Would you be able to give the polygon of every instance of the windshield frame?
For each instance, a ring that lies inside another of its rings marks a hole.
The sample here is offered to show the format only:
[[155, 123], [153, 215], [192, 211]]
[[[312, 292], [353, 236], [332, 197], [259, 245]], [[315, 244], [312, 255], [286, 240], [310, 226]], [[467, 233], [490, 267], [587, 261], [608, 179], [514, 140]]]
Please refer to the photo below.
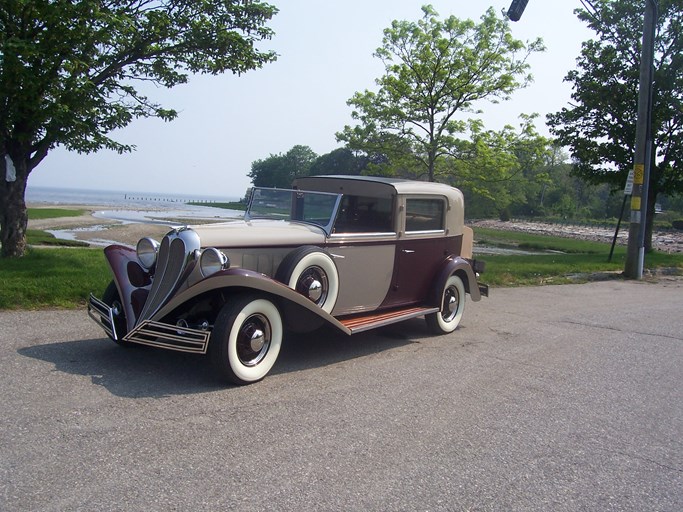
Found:
[[[245, 220], [266, 219], [302, 223], [316, 226], [323, 229], [328, 237], [331, 233], [337, 217], [343, 195], [335, 193], [289, 189], [261, 187], [254, 187], [251, 191], [248, 206], [244, 216]], [[321, 217], [306, 217], [309, 211], [320, 213], [320, 208], [326, 209]], [[324, 204], [315, 205], [316, 199]]]

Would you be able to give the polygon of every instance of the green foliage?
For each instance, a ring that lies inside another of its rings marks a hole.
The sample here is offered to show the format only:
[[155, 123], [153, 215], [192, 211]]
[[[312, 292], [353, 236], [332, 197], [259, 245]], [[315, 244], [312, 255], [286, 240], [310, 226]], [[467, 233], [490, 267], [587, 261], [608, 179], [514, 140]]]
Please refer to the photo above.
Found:
[[370, 162], [368, 157], [355, 155], [352, 151], [346, 148], [338, 148], [329, 153], [319, 156], [314, 153], [309, 146], [296, 145], [285, 154], [271, 155], [267, 158], [253, 162], [251, 170], [248, 174], [254, 186], [284, 188], [289, 188], [295, 178], [305, 176], [313, 176], [326, 174], [343, 175], [360, 175], [365, 171]]
[[436, 175], [439, 181], [451, 183], [463, 190], [467, 200], [468, 217], [485, 217], [497, 216], [504, 220], [510, 215], [510, 208], [516, 204], [524, 205], [530, 202], [541, 184], [549, 182], [545, 168], [551, 154], [549, 141], [536, 132], [533, 122], [536, 116], [523, 116], [519, 132], [509, 125], [498, 131], [485, 131], [480, 121], [469, 121], [470, 139], [459, 141], [451, 156], [445, 159], [437, 169]]
[[438, 163], [457, 148], [460, 141], [456, 136], [466, 130], [467, 124], [454, 118], [458, 112], [474, 112], [475, 103], [486, 100], [493, 102], [507, 99], [513, 91], [526, 85], [530, 79], [526, 59], [530, 53], [544, 49], [540, 40], [527, 44], [512, 38], [506, 18], [499, 17], [492, 7], [481, 17], [480, 23], [451, 16], [441, 21], [432, 6], [424, 6], [424, 17], [417, 22], [393, 21], [391, 27], [385, 29], [382, 46], [376, 50], [375, 56], [381, 59], [385, 67], [385, 74], [376, 81], [379, 90], [356, 93], [347, 103], [353, 107], [352, 118], [359, 122], [355, 127], [347, 126], [337, 136], [338, 140], [346, 142], [349, 148], [363, 151], [372, 158], [382, 154], [387, 160], [370, 171], [385, 174], [386, 169], [413, 177], [425, 176], [431, 181], [435, 181]]
[[133, 118], [154, 116], [169, 120], [177, 115], [176, 111], [163, 108], [139, 92], [134, 84], [147, 81], [167, 88], [187, 81], [188, 73], [242, 73], [274, 60], [274, 52], [262, 52], [255, 47], [257, 42], [271, 37], [272, 31], [263, 25], [278, 11], [273, 7], [258, 1], [246, 2], [211, 0], [192, 2], [174, 0], [165, 2], [145, 2], [84, 0], [77, 2], [38, 2], [26, 0], [2, 2], [0, 9], [0, 46], [3, 58], [0, 62], [0, 132], [6, 144], [28, 144], [41, 153], [56, 144], [81, 152], [91, 152], [104, 147], [119, 151], [129, 151], [132, 147], [116, 142], [108, 136], [109, 131], [126, 126]]
[[111, 279], [111, 275], [101, 250], [70, 248], [59, 248], [41, 249], [33, 248], [28, 250], [25, 258], [0, 259], [0, 309], [37, 309], [50, 307], [69, 308], [83, 307], [90, 292], [101, 293]]
[[285, 154], [271, 155], [267, 158], [253, 162], [251, 170], [248, 175], [252, 180], [254, 186], [264, 187], [285, 188], [290, 188], [293, 181], [296, 177], [303, 176], [307, 176], [310, 168], [317, 157], [310, 147], [301, 145], [296, 145]]
[[329, 153], [320, 156], [314, 161], [309, 170], [309, 174], [313, 176], [326, 174], [339, 175], [360, 175], [368, 165], [369, 159], [365, 156], [357, 156], [352, 151], [347, 148], [338, 148]]
[[[573, 84], [572, 105], [548, 117], [548, 123], [561, 144], [570, 148], [577, 175], [592, 183], [607, 183], [614, 189], [622, 189], [633, 162], [639, 81], [640, 50], [643, 32], [643, 2], [639, 0], [597, 0], [591, 3], [595, 8], [595, 12], [578, 9], [578, 17], [594, 31], [596, 38], [583, 43], [576, 69], [569, 72], [566, 79]], [[661, 193], [672, 195], [683, 193], [683, 123], [681, 119], [681, 106], [683, 102], [683, 40], [683, 7], [680, 1], [660, 0], [655, 52], [652, 129], [653, 145], [653, 165], [651, 170], [649, 204], [651, 219], [656, 198]]]
[[[169, 121], [178, 116], [176, 111], [159, 105], [145, 95], [140, 85], [171, 87], [186, 82], [190, 74], [204, 73], [217, 74], [229, 71], [240, 74], [275, 60], [275, 52], [258, 49], [258, 43], [271, 37], [273, 31], [265, 25], [278, 10], [262, 1], [213, 0], [192, 1], [170, 0], [164, 2], [112, 0], [51, 1], [9, 0], [0, 3], [0, 177], [0, 235], [3, 256], [22, 256], [25, 243], [26, 216], [24, 194], [28, 176], [53, 147], [60, 146], [86, 154], [105, 147], [120, 152], [131, 151], [133, 146], [116, 141], [109, 135], [137, 118], [157, 117]], [[14, 180], [6, 180], [6, 156], [10, 158], [16, 175]]]

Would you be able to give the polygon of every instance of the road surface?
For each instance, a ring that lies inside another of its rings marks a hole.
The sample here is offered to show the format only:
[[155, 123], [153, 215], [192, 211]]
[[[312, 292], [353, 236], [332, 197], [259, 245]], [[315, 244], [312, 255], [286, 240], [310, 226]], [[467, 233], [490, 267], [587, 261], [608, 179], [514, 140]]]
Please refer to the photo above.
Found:
[[217, 383], [204, 358], [146, 348], [122, 349], [109, 342], [83, 311], [0, 312], [0, 510], [259, 511], [460, 511], [683, 510], [683, 279], [668, 278], [655, 283], [613, 280], [588, 284], [493, 290], [490, 298], [468, 304], [462, 326], [450, 336], [430, 337], [420, 319], [350, 338], [327, 331], [288, 337], [272, 374], [256, 385], [238, 388]]

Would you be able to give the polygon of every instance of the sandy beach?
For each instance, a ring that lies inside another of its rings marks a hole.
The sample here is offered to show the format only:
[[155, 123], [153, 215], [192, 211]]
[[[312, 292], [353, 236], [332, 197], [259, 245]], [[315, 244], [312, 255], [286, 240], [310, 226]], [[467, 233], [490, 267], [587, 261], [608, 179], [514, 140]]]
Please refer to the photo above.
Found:
[[[83, 205], [66, 205], [61, 208], [68, 209], [84, 209], [83, 215], [73, 217], [59, 217], [47, 219], [29, 220], [28, 229], [37, 229], [49, 231], [58, 231], [54, 234], [59, 238], [75, 239], [97, 246], [102, 246], [115, 243], [134, 247], [140, 238], [147, 236], [159, 240], [174, 226], [215, 222], [215, 220], [204, 218], [190, 218], [184, 219], [175, 217], [164, 219], [169, 210], [159, 209], [154, 216], [154, 221], [146, 222], [136, 222], [115, 220], [101, 217], [102, 213], [112, 210], [111, 206]], [[116, 211], [126, 211], [133, 212], [134, 208], [117, 208]], [[42, 204], [35, 204], [28, 207], [42, 208], [47, 206]], [[53, 206], [49, 208], [60, 208]]]

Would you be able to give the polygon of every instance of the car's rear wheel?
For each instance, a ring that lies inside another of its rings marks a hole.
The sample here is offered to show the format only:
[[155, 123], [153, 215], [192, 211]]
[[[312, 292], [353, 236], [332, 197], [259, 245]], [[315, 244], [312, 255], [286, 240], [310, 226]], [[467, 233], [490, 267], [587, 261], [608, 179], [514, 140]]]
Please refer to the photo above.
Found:
[[339, 280], [336, 265], [329, 255], [317, 247], [311, 246], [303, 246], [291, 252], [284, 258], [277, 271], [275, 278], [306, 297], [327, 312], [331, 313], [337, 300], [339, 289]]
[[465, 287], [460, 277], [456, 275], [451, 275], [446, 282], [441, 295], [441, 310], [437, 312], [425, 316], [426, 323], [431, 331], [436, 334], [444, 334], [452, 332], [457, 328], [462, 318], [465, 306]]
[[242, 385], [256, 382], [264, 378], [272, 368], [278, 356], [282, 342], [283, 332], [282, 320], [278, 309], [275, 304], [266, 298], [253, 295], [244, 295], [223, 306], [216, 320], [209, 344], [209, 353], [212, 363], [222, 377], [235, 384]]
[[117, 335], [118, 340], [107, 333], [108, 337], [120, 346], [129, 347], [135, 345], [135, 344], [121, 340], [127, 333], [127, 323], [124, 308], [121, 301], [118, 290], [114, 281], [112, 280], [104, 291], [102, 298], [102, 302], [103, 302], [112, 309], [115, 330]]

